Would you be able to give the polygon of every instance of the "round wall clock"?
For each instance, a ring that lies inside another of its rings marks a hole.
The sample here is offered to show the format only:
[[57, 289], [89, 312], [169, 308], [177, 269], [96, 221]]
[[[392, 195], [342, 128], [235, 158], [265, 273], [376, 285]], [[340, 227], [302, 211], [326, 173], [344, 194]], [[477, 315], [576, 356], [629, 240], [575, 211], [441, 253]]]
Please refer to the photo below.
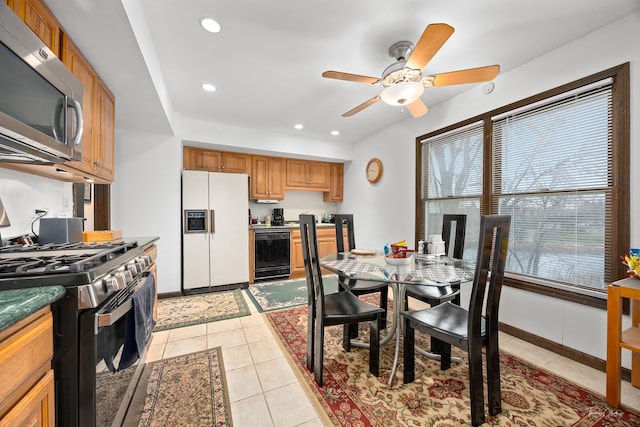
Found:
[[373, 158], [367, 163], [366, 170], [366, 177], [370, 183], [376, 183], [381, 178], [383, 169], [382, 162], [377, 158]]

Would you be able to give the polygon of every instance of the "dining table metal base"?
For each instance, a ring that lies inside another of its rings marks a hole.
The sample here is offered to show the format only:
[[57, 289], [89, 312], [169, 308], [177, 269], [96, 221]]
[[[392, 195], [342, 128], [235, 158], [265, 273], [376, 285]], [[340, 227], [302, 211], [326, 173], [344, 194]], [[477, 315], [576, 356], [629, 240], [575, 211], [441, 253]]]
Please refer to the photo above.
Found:
[[[390, 283], [393, 294], [393, 305], [394, 313], [391, 326], [388, 332], [381, 340], [379, 346], [385, 345], [395, 336], [396, 340], [395, 345], [394, 360], [387, 384], [389, 389], [393, 389], [393, 381], [397, 370], [402, 332], [401, 313], [404, 309], [404, 300], [406, 296], [406, 284], [398, 283]], [[416, 345], [416, 349], [418, 353], [430, 359], [437, 360], [441, 360], [441, 355], [429, 352]], [[364, 348], [369, 348], [369, 344], [356, 340], [352, 340], [351, 345], [355, 347]], [[452, 362], [460, 363], [462, 360], [458, 357], [451, 357]]]

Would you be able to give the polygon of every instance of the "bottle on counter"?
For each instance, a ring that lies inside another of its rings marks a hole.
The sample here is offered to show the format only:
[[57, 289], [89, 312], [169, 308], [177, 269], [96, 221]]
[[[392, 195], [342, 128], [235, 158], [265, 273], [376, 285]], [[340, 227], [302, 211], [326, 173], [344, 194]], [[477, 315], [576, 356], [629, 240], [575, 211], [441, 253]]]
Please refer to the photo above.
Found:
[[271, 226], [271, 215], [265, 215], [265, 225], [267, 226]]

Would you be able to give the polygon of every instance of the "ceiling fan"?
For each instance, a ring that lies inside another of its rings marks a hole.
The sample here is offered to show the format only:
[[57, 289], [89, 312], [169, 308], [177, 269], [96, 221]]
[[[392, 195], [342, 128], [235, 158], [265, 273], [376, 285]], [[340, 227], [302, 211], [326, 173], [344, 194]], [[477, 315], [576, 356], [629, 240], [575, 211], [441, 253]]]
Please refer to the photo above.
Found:
[[422, 70], [435, 55], [453, 33], [455, 28], [443, 23], [436, 23], [427, 26], [415, 47], [410, 41], [401, 41], [393, 44], [389, 49], [389, 55], [397, 61], [384, 70], [381, 78], [371, 77], [335, 71], [324, 71], [322, 77], [361, 83], [379, 84], [385, 87], [381, 93], [343, 114], [342, 117], [349, 117], [382, 100], [388, 104], [398, 106], [405, 106], [414, 118], [422, 117], [429, 110], [420, 97], [426, 87], [443, 86], [482, 82], [489, 81], [496, 77], [500, 69], [499, 65], [494, 65], [431, 75], [422, 76]]

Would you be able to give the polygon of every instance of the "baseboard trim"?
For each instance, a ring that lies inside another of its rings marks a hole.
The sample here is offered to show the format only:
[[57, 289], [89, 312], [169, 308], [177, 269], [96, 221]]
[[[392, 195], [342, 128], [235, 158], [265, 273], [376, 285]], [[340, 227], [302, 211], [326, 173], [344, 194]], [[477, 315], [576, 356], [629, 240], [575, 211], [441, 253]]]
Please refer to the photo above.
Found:
[[[563, 345], [557, 343], [520, 329], [500, 322], [499, 325], [499, 330], [513, 336], [540, 347], [600, 371], [606, 372], [606, 361], [596, 357]], [[630, 381], [631, 377], [631, 371], [626, 368], [622, 368], [621, 376], [623, 380]]]

